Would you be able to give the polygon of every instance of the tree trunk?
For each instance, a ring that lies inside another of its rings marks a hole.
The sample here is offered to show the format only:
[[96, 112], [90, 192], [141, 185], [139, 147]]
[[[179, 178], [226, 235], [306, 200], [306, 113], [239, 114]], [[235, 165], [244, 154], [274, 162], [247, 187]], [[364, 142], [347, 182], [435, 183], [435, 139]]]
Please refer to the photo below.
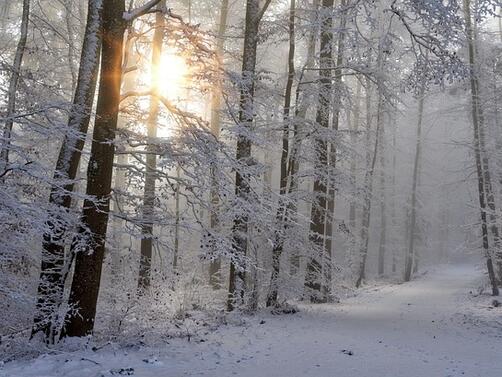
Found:
[[385, 166], [385, 128], [382, 122], [380, 133], [380, 170], [380, 180], [381, 190], [380, 209], [381, 216], [380, 229], [380, 236], [378, 256], [378, 275], [381, 276], [385, 273], [385, 268], [386, 240], [386, 233], [387, 229], [386, 224], [386, 196], [385, 189], [386, 191]]
[[179, 267], [179, 239], [180, 217], [180, 190], [181, 186], [179, 181], [180, 177], [181, 170], [179, 164], [176, 169], [176, 174], [177, 180], [175, 196], [175, 227], [174, 238], [173, 261], [173, 265], [172, 263], [173, 271], [173, 275], [178, 277], [179, 271], [178, 273]]
[[94, 325], [106, 239], [114, 154], [114, 143], [120, 100], [121, 74], [124, 32], [126, 24], [123, 19], [125, 8], [124, 0], [109, 0], [104, 3], [103, 12], [103, 36], [102, 59], [99, 90], [92, 146], [87, 176], [88, 180], [86, 193], [95, 200], [85, 199], [83, 208], [82, 226], [72, 245], [71, 252], [76, 254], [76, 263], [70, 292], [69, 303], [71, 308], [78, 308], [78, 314], [68, 312], [66, 320], [67, 324], [63, 332], [63, 336], [86, 336], [92, 333]]
[[[370, 147], [371, 141], [371, 105], [369, 101], [371, 100], [371, 83], [368, 77], [366, 80], [366, 88], [367, 92], [366, 105], [367, 127], [366, 143], [367, 147], [366, 156], [366, 161], [367, 167], [364, 184], [365, 189], [363, 207], [362, 223], [360, 245], [360, 258], [358, 278], [356, 282], [356, 287], [360, 287], [365, 278], [366, 262], [368, 253], [369, 237], [369, 229], [371, 217], [371, 205], [373, 194], [373, 178], [380, 142], [383, 141], [384, 119], [383, 115], [384, 105], [384, 96], [382, 92], [383, 83], [382, 82], [382, 77], [384, 73], [384, 66], [385, 62], [381, 44], [382, 43], [383, 29], [381, 19], [382, 10], [379, 3], [378, 29], [379, 28], [378, 52], [377, 61], [377, 83], [376, 87], [378, 99], [377, 101], [375, 142], [373, 152], [373, 156], [371, 157]], [[369, 62], [372, 59], [370, 50], [368, 58]]]
[[[333, 270], [332, 255], [333, 231], [333, 226], [335, 214], [335, 189], [331, 177], [328, 181], [328, 188], [327, 207], [325, 231], [325, 252], [323, 264], [323, 280], [322, 293], [324, 300], [329, 301], [331, 296], [332, 268]], [[340, 92], [342, 84], [342, 67], [344, 56], [344, 49], [346, 21], [346, 0], [340, 0], [340, 7], [341, 12], [340, 21], [340, 30], [338, 36], [338, 40], [336, 66], [334, 70], [334, 78], [335, 92]], [[339, 94], [335, 99], [333, 106], [333, 120], [332, 128], [335, 132], [335, 138], [339, 127], [339, 122], [341, 107], [341, 100]], [[329, 171], [328, 175], [332, 174], [336, 166], [336, 143], [330, 143], [329, 148]]]
[[74, 57], [75, 43], [73, 30], [72, 19], [72, 0], [64, 0], [65, 14], [65, 19], [66, 27], [68, 34], [68, 50], [67, 54], [68, 66], [70, 71], [71, 79], [71, 89], [72, 93], [74, 93], [77, 81], [77, 76]]
[[12, 68], [12, 72], [9, 83], [7, 103], [7, 110], [5, 115], [6, 121], [3, 131], [1, 148], [0, 153], [0, 173], [4, 171], [8, 168], [9, 160], [9, 156], [11, 145], [12, 130], [14, 122], [14, 117], [16, 109], [16, 99], [22, 64], [23, 58], [25, 52], [28, 33], [28, 29], [30, 9], [30, 0], [23, 0], [23, 5], [20, 32], [20, 36], [16, 50]]
[[391, 206], [392, 228], [393, 241], [392, 250], [392, 273], [395, 274], [397, 270], [397, 257], [398, 249], [396, 246], [396, 234], [398, 226], [396, 210], [396, 178], [397, 170], [396, 172], [397, 152], [396, 148], [397, 128], [397, 122], [393, 115], [393, 139], [392, 146], [393, 144], [392, 171], [392, 195]]
[[[493, 256], [489, 244], [487, 210], [487, 205], [491, 212], [491, 216], [495, 216], [495, 212], [493, 195], [491, 187], [489, 167], [484, 144], [484, 118], [480, 102], [480, 88], [477, 74], [475, 36], [473, 31], [470, 7], [470, 0], [463, 0], [464, 12], [466, 27], [466, 35], [468, 46], [469, 61], [471, 73], [470, 74], [471, 98], [471, 115], [473, 124], [474, 136], [474, 147], [478, 179], [479, 200], [480, 204], [482, 239], [490, 283], [492, 287], [492, 294], [496, 297], [499, 293], [496, 277], [493, 264]], [[499, 245], [497, 225], [492, 221], [490, 221], [495, 245]]]
[[[315, 52], [316, 48], [317, 32], [312, 29], [309, 34], [307, 46], [307, 58], [300, 74], [299, 82], [296, 88], [295, 99], [295, 110], [293, 126], [293, 135], [292, 142], [290, 146], [290, 154], [288, 158], [288, 194], [290, 194], [298, 188], [298, 180], [297, 173], [299, 170], [299, 156], [301, 145], [301, 122], [305, 120], [309, 106], [309, 99], [310, 95], [307, 92], [307, 88], [313, 80], [310, 76], [310, 70], [314, 65]], [[290, 260], [290, 273], [292, 276], [297, 274], [300, 269], [300, 250], [295, 249], [291, 251]], [[311, 17], [310, 22], [313, 24], [317, 22], [317, 18], [320, 0], [313, 0], [312, 3]], [[289, 212], [291, 215], [290, 222], [296, 221], [297, 216], [297, 204], [290, 201], [290, 207]], [[299, 97], [303, 91], [303, 97]]]
[[62, 142], [53, 178], [55, 182], [51, 189], [49, 200], [56, 208], [53, 213], [49, 213], [49, 218], [46, 224], [48, 230], [43, 236], [43, 249], [36, 311], [32, 331], [32, 337], [39, 332], [43, 333], [47, 342], [53, 342], [58, 329], [56, 321], [58, 309], [62, 301], [66, 276], [71, 266], [72, 259], [65, 262], [65, 236], [68, 225], [67, 221], [64, 217], [72, 204], [72, 193], [88, 129], [95, 92], [99, 62], [99, 54], [101, 42], [100, 32], [102, 21], [101, 17], [102, 7], [102, 0], [89, 1], [87, 20], [82, 49], [78, 76], [74, 98], [68, 122], [68, 130]]
[[157, 5], [158, 12], [156, 14], [155, 27], [152, 44], [151, 79], [151, 90], [154, 95], [150, 97], [150, 110], [147, 125], [147, 134], [149, 142], [147, 149], [145, 172], [145, 180], [143, 200], [143, 221], [141, 231], [142, 235], [140, 247], [140, 262], [138, 282], [138, 291], [140, 293], [146, 290], [150, 287], [151, 277], [151, 265], [153, 241], [153, 222], [155, 202], [155, 191], [156, 179], [157, 157], [155, 153], [156, 148], [153, 142], [157, 135], [157, 127], [159, 108], [159, 91], [160, 79], [159, 75], [164, 33], [164, 16], [161, 11], [165, 5], [165, 0]]
[[416, 145], [416, 149], [413, 172], [412, 185], [412, 192], [410, 206], [410, 212], [408, 237], [408, 248], [405, 260], [404, 282], [410, 281], [413, 270], [413, 263], [416, 257], [415, 244], [417, 201], [417, 191], [419, 172], [419, 168], [421, 159], [422, 139], [422, 130], [425, 89], [425, 83], [423, 83], [419, 93], [418, 114], [417, 128]]
[[[239, 117], [239, 127], [245, 128], [248, 133], [252, 127], [254, 118], [254, 105], [255, 77], [259, 27], [262, 16], [270, 2], [268, 0], [260, 10], [260, 0], [247, 0], [245, 30], [243, 54]], [[231, 312], [234, 308], [236, 303], [243, 303], [245, 290], [245, 261], [248, 245], [248, 215], [244, 213], [236, 216], [233, 223], [233, 241], [234, 249], [230, 269], [227, 308]], [[251, 164], [251, 140], [240, 131], [237, 141], [236, 159], [244, 166]], [[238, 199], [244, 202], [249, 201], [250, 183], [246, 176], [237, 171], [235, 182], [236, 187], [235, 192]]]
[[[354, 109], [353, 114], [354, 114], [353, 125], [350, 135], [351, 147], [355, 148], [357, 141], [357, 134], [359, 131], [360, 116], [361, 98], [361, 83], [357, 78], [356, 83], [356, 100]], [[356, 238], [355, 236], [357, 229], [356, 230], [357, 225], [356, 221], [357, 213], [357, 202], [355, 197], [353, 197], [350, 202], [349, 209], [349, 224], [351, 239], [351, 250], [356, 243]], [[350, 174], [353, 187], [357, 187], [357, 160], [355, 156], [351, 159], [350, 166]]]
[[[321, 176], [328, 168], [328, 144], [323, 136], [317, 136], [314, 143], [317, 155], [313, 170], [318, 174], [315, 178], [313, 190], [314, 198], [311, 211], [310, 239], [315, 248], [308, 260], [305, 279], [305, 293], [311, 302], [321, 302], [326, 301], [321, 292], [322, 280], [322, 266], [326, 226], [328, 188], [326, 184], [326, 177]], [[320, 10], [322, 16], [321, 25], [320, 60], [319, 83], [319, 97], [316, 118], [316, 122], [319, 127], [329, 129], [330, 109], [332, 92], [331, 69], [333, 62], [332, 56], [333, 36], [333, 10], [334, 0], [322, 0]]]
[[365, 189], [363, 206], [359, 254], [360, 258], [358, 278], [356, 282], [356, 288], [360, 287], [365, 277], [366, 262], [368, 253], [369, 237], [369, 228], [371, 217], [371, 204], [373, 193], [373, 176], [377, 158], [380, 136], [380, 128], [382, 124], [381, 116], [382, 98], [380, 92], [378, 96], [377, 117], [374, 148], [372, 154], [370, 149], [371, 141], [371, 85], [368, 78], [366, 81], [366, 111], [367, 121], [366, 140], [367, 150], [366, 157], [367, 169], [365, 174], [364, 185]]
[[277, 229], [275, 230], [273, 250], [272, 251], [272, 271], [269, 291], [266, 303], [267, 307], [277, 305], [278, 293], [278, 282], [280, 270], [280, 259], [284, 248], [285, 234], [288, 227], [288, 205], [284, 197], [287, 193], [288, 179], [288, 166], [289, 144], [291, 125], [291, 116], [290, 118], [292, 93], [295, 75], [295, 67], [294, 63], [295, 51], [295, 22], [296, 0], [290, 0], [289, 25], [289, 42], [288, 65], [288, 76], [285, 91], [285, 101], [283, 111], [282, 150], [281, 154], [280, 175], [280, 195], [276, 217], [277, 221]]
[[[216, 81], [215, 87], [212, 94], [211, 103], [211, 130], [215, 137], [220, 138], [221, 118], [222, 83], [223, 75], [220, 73]], [[223, 54], [229, 7], [229, 0], [222, 0], [220, 14], [217, 36], [216, 52], [220, 71], [223, 69]], [[219, 202], [217, 179], [215, 175], [214, 167], [212, 167], [211, 176], [212, 184], [210, 196], [211, 202], [210, 227], [213, 231], [217, 231], [219, 226], [218, 212]], [[214, 255], [209, 267], [209, 273], [210, 283], [213, 289], [221, 289], [221, 257]]]

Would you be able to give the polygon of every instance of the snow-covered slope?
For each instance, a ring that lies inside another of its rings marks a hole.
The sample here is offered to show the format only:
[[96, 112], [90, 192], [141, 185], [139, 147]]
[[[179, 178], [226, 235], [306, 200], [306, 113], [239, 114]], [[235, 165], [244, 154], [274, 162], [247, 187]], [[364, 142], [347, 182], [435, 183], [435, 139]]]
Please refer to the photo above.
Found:
[[469, 266], [444, 266], [408, 284], [367, 288], [357, 296], [335, 305], [302, 306], [299, 314], [276, 316], [262, 313], [246, 320], [246, 324], [241, 326], [228, 326], [190, 341], [178, 339], [158, 348], [134, 347], [127, 349], [108, 346], [96, 352], [86, 351], [44, 356], [29, 362], [11, 362], [0, 368], [0, 377], [90, 377], [131, 375], [141, 377], [216, 376], [254, 376], [399, 377], [434, 377], [461, 376], [502, 377], [502, 308], [490, 308], [491, 298], [483, 295], [475, 297], [482, 273]]

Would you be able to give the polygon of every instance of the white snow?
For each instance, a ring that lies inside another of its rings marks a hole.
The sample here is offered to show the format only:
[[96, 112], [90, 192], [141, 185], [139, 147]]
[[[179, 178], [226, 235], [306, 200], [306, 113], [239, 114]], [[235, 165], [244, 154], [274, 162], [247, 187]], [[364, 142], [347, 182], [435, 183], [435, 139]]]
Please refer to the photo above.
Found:
[[491, 308], [492, 297], [477, 294], [483, 274], [473, 266], [442, 266], [408, 284], [366, 288], [356, 297], [348, 299], [340, 304], [301, 306], [298, 314], [274, 316], [263, 312], [247, 319], [243, 326], [229, 325], [207, 334], [201, 334], [189, 342], [185, 339], [171, 340], [161, 347], [133, 347], [126, 349], [108, 345], [95, 353], [91, 350], [43, 356], [31, 361], [16, 361], [0, 366], [0, 377], [90, 377], [131, 375], [141, 377], [214, 376], [258, 376], [403, 377], [452, 377], [463, 376], [502, 377], [502, 308]]

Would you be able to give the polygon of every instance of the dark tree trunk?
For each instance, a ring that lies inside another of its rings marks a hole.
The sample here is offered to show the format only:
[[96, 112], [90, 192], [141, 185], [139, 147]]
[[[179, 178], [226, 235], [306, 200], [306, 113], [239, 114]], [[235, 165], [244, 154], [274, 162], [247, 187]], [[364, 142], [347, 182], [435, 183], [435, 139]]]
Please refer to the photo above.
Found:
[[[318, 136], [315, 141], [317, 157], [314, 165], [314, 169], [318, 175], [315, 177], [313, 191], [315, 197], [311, 208], [310, 239], [315, 248], [308, 260], [305, 279], [305, 293], [311, 302], [321, 302], [326, 301], [321, 292], [322, 280], [322, 271], [324, 246], [326, 230], [327, 200], [328, 188], [322, 172], [327, 170], [329, 161], [328, 150], [328, 144], [324, 136]], [[320, 10], [322, 15], [321, 26], [320, 59], [319, 84], [319, 97], [316, 118], [317, 125], [322, 128], [329, 128], [332, 83], [331, 70], [333, 62], [332, 56], [333, 38], [333, 10], [334, 0], [322, 0]]]
[[88, 180], [86, 193], [95, 200], [84, 200], [82, 226], [78, 236], [74, 239], [71, 252], [75, 254], [76, 263], [70, 293], [69, 303], [72, 308], [78, 308], [78, 315], [70, 311], [67, 315], [63, 336], [85, 336], [91, 334], [94, 327], [96, 308], [100, 285], [102, 266], [105, 248], [113, 167], [115, 134], [119, 109], [124, 31], [126, 26], [123, 17], [125, 9], [124, 0], [109, 0], [104, 3], [103, 12], [103, 39], [100, 80], [92, 147], [87, 176]]
[[[311, 69], [314, 65], [317, 35], [316, 30], [311, 30], [308, 37], [307, 52], [306, 62], [301, 71], [295, 95], [295, 110], [293, 126], [293, 136], [288, 159], [288, 174], [289, 180], [288, 194], [290, 194], [298, 189], [298, 179], [297, 175], [300, 165], [299, 156], [302, 139], [301, 124], [306, 118], [310, 103], [311, 94], [307, 91], [314, 79], [311, 76]], [[290, 257], [290, 275], [296, 275], [300, 269], [300, 256], [303, 251], [296, 249], [292, 249]], [[317, 22], [318, 11], [320, 0], [313, 0], [312, 5], [310, 22], [313, 24]], [[290, 222], [296, 221], [297, 215], [297, 202], [290, 202], [290, 207], [288, 211], [291, 215]]]
[[[488, 162], [484, 145], [484, 118], [480, 101], [480, 88], [477, 73], [475, 42], [475, 37], [472, 24], [472, 20], [470, 8], [470, 0], [463, 0], [466, 29], [466, 34], [468, 46], [469, 61], [471, 72], [470, 76], [471, 96], [471, 112], [474, 134], [474, 147], [478, 179], [478, 186], [481, 217], [482, 242], [485, 255], [489, 278], [492, 288], [492, 294], [496, 297], [499, 293], [498, 286], [493, 264], [493, 254], [489, 245], [487, 207], [490, 209], [490, 216], [494, 216], [495, 208], [490, 178]], [[490, 220], [495, 245], [498, 246], [499, 241], [498, 229], [493, 217]]]
[[296, 0], [290, 0], [289, 25], [289, 43], [288, 66], [288, 76], [285, 91], [285, 101], [283, 111], [282, 150], [281, 154], [280, 177], [280, 196], [276, 218], [277, 218], [277, 226], [272, 253], [272, 270], [270, 286], [266, 304], [268, 306], [276, 306], [278, 303], [278, 284], [280, 269], [280, 260], [284, 247], [285, 237], [285, 233], [288, 227], [289, 218], [288, 209], [288, 204], [284, 198], [287, 192], [287, 188], [289, 179], [288, 174], [288, 166], [289, 144], [291, 125], [291, 103], [295, 72], [294, 58], [295, 56], [295, 22]]
[[[243, 52], [242, 75], [239, 116], [239, 126], [251, 130], [254, 118], [254, 102], [255, 80], [259, 25], [264, 12], [269, 4], [268, 0], [260, 10], [260, 0], [247, 0], [246, 11], [246, 21]], [[233, 238], [234, 254], [230, 265], [229, 288], [227, 307], [228, 311], [232, 311], [237, 303], [243, 303], [246, 283], [245, 268], [245, 262], [248, 246], [248, 215], [244, 213], [235, 217], [233, 224]], [[251, 140], [240, 132], [237, 142], [236, 158], [243, 166], [251, 164]], [[249, 178], [237, 171], [235, 182], [236, 188], [235, 192], [237, 197], [244, 202], [249, 200], [250, 186]]]
[[68, 130], [62, 142], [53, 178], [55, 183], [52, 187], [49, 199], [50, 203], [55, 205], [54, 213], [49, 213], [49, 218], [46, 225], [48, 230], [43, 237], [43, 244], [42, 259], [36, 311], [32, 332], [32, 336], [40, 332], [44, 333], [46, 342], [53, 342], [57, 332], [57, 312], [63, 298], [65, 279], [71, 266], [72, 258], [65, 262], [65, 236], [68, 225], [64, 217], [72, 203], [72, 193], [74, 189], [74, 181], [78, 171], [81, 155], [88, 129], [95, 92], [99, 62], [102, 0], [89, 1], [87, 20], [82, 49], [77, 83], [71, 111], [68, 122]]

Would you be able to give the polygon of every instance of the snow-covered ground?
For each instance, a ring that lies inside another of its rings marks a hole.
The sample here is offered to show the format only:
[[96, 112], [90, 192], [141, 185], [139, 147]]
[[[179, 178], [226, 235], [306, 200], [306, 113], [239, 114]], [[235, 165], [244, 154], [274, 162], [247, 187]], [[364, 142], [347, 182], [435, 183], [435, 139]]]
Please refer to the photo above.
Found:
[[224, 326], [215, 331], [190, 339], [174, 339], [160, 347], [139, 347], [121, 348], [109, 344], [95, 353], [91, 350], [42, 356], [32, 361], [15, 361], [0, 367], [0, 377], [101, 377], [130, 375], [140, 377], [214, 376], [223, 377], [229, 376], [270, 377], [274, 376], [379, 377], [432, 377], [463, 376], [502, 377], [502, 307], [491, 308], [492, 297], [478, 294], [482, 272], [471, 266], [442, 266], [408, 284], [365, 288], [358, 296], [333, 305], [301, 306], [298, 314], [274, 316], [263, 312], [246, 319], [244, 324]]

